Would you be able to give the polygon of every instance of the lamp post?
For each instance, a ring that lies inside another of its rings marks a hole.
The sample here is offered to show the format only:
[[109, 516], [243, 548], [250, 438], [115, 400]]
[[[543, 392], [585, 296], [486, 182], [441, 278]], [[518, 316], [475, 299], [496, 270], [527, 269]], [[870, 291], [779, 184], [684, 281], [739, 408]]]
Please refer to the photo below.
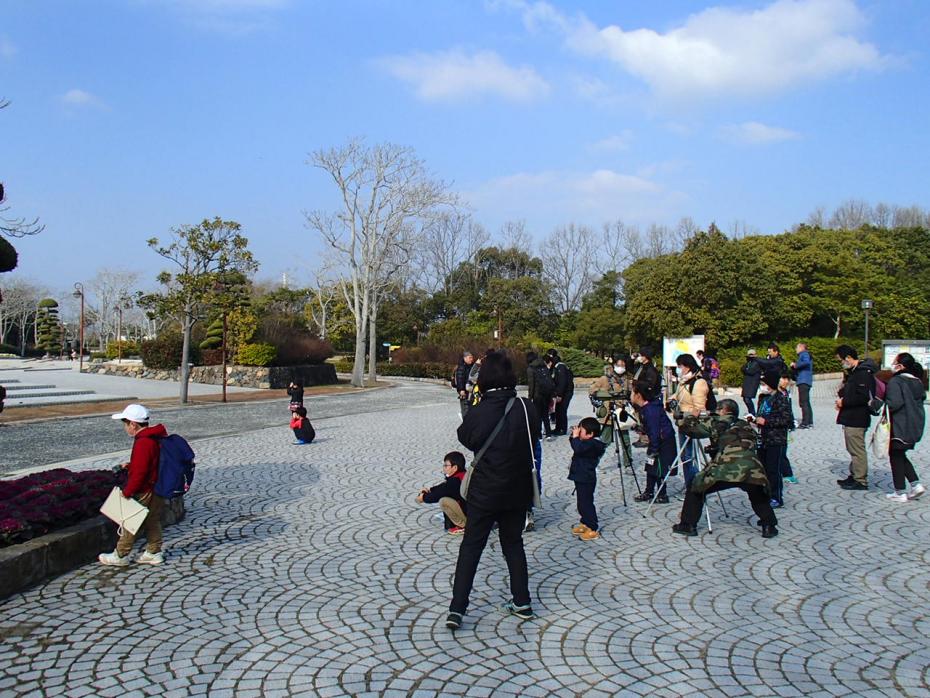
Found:
[[865, 347], [865, 354], [868, 355], [869, 347], [869, 312], [873, 307], [873, 301], [868, 299], [861, 300], [861, 308], [863, 309], [865, 318], [865, 335], [864, 339]]
[[84, 320], [85, 298], [84, 287], [79, 281], [73, 285], [75, 290], [72, 294], [74, 298], [80, 298], [79, 353], [79, 372], [82, 372], [83, 366], [84, 344]]
[[117, 338], [118, 364], [121, 364], [122, 318], [124, 308], [128, 309], [131, 305], [131, 299], [124, 296], [119, 298], [117, 305], [118, 317]]

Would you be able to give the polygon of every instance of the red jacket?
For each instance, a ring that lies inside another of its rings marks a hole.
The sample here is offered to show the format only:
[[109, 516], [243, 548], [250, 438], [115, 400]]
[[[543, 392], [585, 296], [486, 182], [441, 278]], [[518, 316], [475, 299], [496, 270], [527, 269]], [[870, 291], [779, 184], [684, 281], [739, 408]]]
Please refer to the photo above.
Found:
[[168, 436], [164, 425], [158, 424], [144, 429], [135, 435], [128, 470], [128, 479], [122, 491], [125, 497], [132, 497], [138, 494], [144, 494], [152, 492], [158, 475], [158, 469], [161, 444], [160, 439]]

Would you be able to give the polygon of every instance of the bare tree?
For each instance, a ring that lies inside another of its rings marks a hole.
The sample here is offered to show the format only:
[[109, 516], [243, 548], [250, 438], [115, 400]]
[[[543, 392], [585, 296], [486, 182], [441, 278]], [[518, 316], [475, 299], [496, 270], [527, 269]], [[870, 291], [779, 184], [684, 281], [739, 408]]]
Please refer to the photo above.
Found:
[[424, 287], [429, 293], [434, 293], [441, 289], [448, 294], [455, 273], [461, 264], [474, 260], [479, 250], [489, 242], [489, 235], [482, 225], [473, 220], [471, 214], [457, 211], [443, 211], [431, 218], [424, 227], [418, 251], [421, 262], [420, 267], [425, 271], [422, 278]]
[[89, 284], [95, 300], [93, 307], [96, 313], [97, 325], [97, 332], [101, 349], [103, 349], [111, 337], [116, 338], [120, 316], [119, 309], [120, 304], [124, 310], [130, 305], [129, 301], [136, 287], [140, 274], [134, 271], [122, 270], [113, 270], [104, 268], [99, 270]]
[[2, 288], [3, 301], [0, 308], [0, 342], [4, 339], [13, 327], [18, 329], [20, 354], [24, 356], [26, 339], [31, 330], [34, 334], [36, 314], [39, 301], [47, 295], [47, 291], [32, 282], [21, 279], [15, 279], [4, 282]]
[[[3, 183], [0, 181], [0, 234], [16, 238], [37, 234], [43, 231], [45, 226], [39, 223], [38, 217], [31, 220], [24, 218], [10, 218], [4, 215], [11, 207], [2, 205], [5, 200], [5, 192]], [[0, 111], [10, 105], [10, 102], [0, 97]]]
[[529, 253], [532, 249], [532, 239], [526, 228], [526, 222], [523, 220], [507, 221], [501, 227], [500, 231], [503, 243], [500, 248], [512, 248]]
[[589, 228], [572, 223], [555, 228], [541, 247], [541, 256], [543, 260], [543, 277], [548, 281], [553, 293], [557, 310], [562, 314], [580, 308], [582, 298], [591, 288], [593, 281], [590, 262], [591, 251], [594, 234]]
[[893, 208], [883, 202], [879, 202], [872, 210], [872, 221], [875, 226], [882, 228], [887, 228], [892, 224], [893, 216]]
[[730, 237], [737, 239], [744, 238], [748, 236], [759, 235], [760, 233], [759, 229], [742, 219], [732, 221], [729, 228]]
[[328, 260], [312, 273], [312, 281], [309, 287], [312, 295], [310, 306], [311, 321], [316, 325], [320, 339], [326, 340], [328, 335], [328, 323], [330, 311], [340, 293], [340, 288], [344, 288], [334, 270], [334, 264]]
[[826, 212], [824, 206], [817, 206], [808, 216], [806, 222], [807, 225], [813, 228], [820, 228], [822, 229], [826, 227]]
[[683, 249], [689, 240], [693, 238], [701, 229], [691, 217], [685, 216], [680, 219], [675, 230], [675, 241], [676, 249]]
[[834, 229], [855, 230], [872, 222], [873, 216], [871, 207], [866, 201], [859, 199], [849, 199], [838, 207], [833, 213], [829, 222], [829, 227]]
[[892, 217], [893, 227], [897, 228], [916, 227], [926, 227], [930, 226], [930, 215], [917, 205], [906, 207], [894, 207]]
[[671, 232], [667, 226], [656, 224], [651, 224], [647, 232], [646, 239], [646, 244], [647, 256], [653, 258], [667, 254], [674, 251], [674, 241]]
[[602, 225], [600, 233], [595, 242], [596, 246], [593, 251], [591, 262], [593, 268], [598, 277], [602, 276], [609, 271], [619, 271], [624, 268], [629, 261], [629, 252], [625, 246], [627, 226], [619, 219], [612, 223], [606, 222]]
[[[336, 213], [314, 211], [305, 213], [308, 227], [318, 232], [341, 256], [347, 268], [347, 300], [355, 320], [356, 338], [352, 385], [363, 386], [366, 339], [376, 335], [377, 307], [381, 291], [397, 268], [398, 255], [409, 257], [409, 249], [404, 249], [413, 234], [412, 226], [433, 214], [439, 207], [455, 204], [455, 199], [445, 183], [429, 176], [422, 161], [418, 159], [412, 149], [391, 144], [368, 146], [358, 138], [341, 147], [317, 151], [311, 154], [308, 163], [326, 172], [338, 188], [342, 201], [342, 209]], [[375, 379], [373, 355], [369, 371], [371, 380]]]

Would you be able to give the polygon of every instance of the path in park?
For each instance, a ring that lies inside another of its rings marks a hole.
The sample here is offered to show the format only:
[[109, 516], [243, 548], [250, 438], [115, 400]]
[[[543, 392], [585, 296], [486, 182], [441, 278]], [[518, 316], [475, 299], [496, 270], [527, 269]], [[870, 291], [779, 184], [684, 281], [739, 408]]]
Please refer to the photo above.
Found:
[[[418, 487], [439, 481], [441, 456], [456, 446], [457, 405], [448, 388], [409, 383], [390, 390], [336, 398], [315, 410], [319, 442], [295, 447], [285, 425], [195, 443], [200, 463], [185, 522], [166, 530], [167, 562], [159, 567], [103, 568], [92, 564], [0, 603], [0, 695], [132, 696], [557, 695], [855, 696], [928, 695], [930, 688], [929, 500], [900, 505], [887, 502], [888, 466], [874, 467], [870, 492], [843, 492], [834, 484], [847, 462], [828, 402], [815, 403], [816, 429], [796, 433], [790, 454], [801, 484], [789, 485], [778, 538], [763, 541], [742, 493], [724, 493], [729, 519], [714, 505], [714, 532], [687, 539], [669, 533], [679, 507], [668, 504], [643, 519], [640, 505], [622, 506], [617, 468], [604, 462], [597, 497], [604, 537], [586, 544], [568, 533], [577, 518], [566, 472], [570, 450], [565, 439], [544, 445], [545, 499], [538, 530], [526, 536], [531, 588], [539, 618], [523, 624], [499, 611], [509, 585], [497, 541], [488, 547], [480, 567], [465, 626], [454, 637], [443, 625], [459, 538], [446, 536], [433, 508], [412, 501]], [[574, 401], [573, 417], [587, 413], [586, 402]], [[929, 449], [920, 448], [915, 461], [926, 464]]]

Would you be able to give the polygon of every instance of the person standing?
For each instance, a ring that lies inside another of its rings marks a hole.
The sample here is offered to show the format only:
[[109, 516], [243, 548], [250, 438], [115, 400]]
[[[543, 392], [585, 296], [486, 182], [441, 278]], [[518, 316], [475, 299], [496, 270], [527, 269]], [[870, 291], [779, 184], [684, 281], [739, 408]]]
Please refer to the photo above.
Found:
[[749, 414], [754, 416], [756, 413], [754, 402], [758, 392], [760, 384], [762, 372], [762, 368], [757, 358], [756, 349], [749, 349], [747, 352], [746, 361], [741, 370], [743, 375], [741, 396]]
[[574, 390], [574, 375], [570, 368], [562, 361], [558, 352], [553, 349], [547, 352], [546, 363], [552, 373], [555, 384], [555, 426], [554, 435], [567, 435], [568, 429], [567, 411], [572, 399]]
[[[164, 506], [164, 499], [153, 493], [158, 476], [159, 460], [161, 449], [161, 439], [167, 436], [167, 431], [161, 423], [149, 427], [149, 410], [140, 404], [130, 404], [121, 413], [112, 415], [112, 419], [122, 421], [127, 435], [134, 440], [129, 462], [122, 464], [123, 468], [128, 470], [127, 482], [122, 489], [122, 496], [127, 499], [134, 498], [149, 510], [143, 524], [146, 537], [146, 550], [136, 559], [138, 563], [156, 565], [163, 563], [161, 514]], [[126, 566], [137, 535], [124, 528], [113, 553], [101, 553], [97, 558], [103, 565]]]
[[779, 346], [775, 342], [771, 342], [768, 346], [767, 351], [767, 357], [759, 360], [763, 372], [776, 372], [779, 376], [788, 372], [788, 366], [781, 354]]
[[[683, 416], [691, 415], [696, 417], [708, 411], [708, 396], [710, 392], [710, 387], [706, 380], [701, 377], [700, 368], [692, 354], [681, 354], [676, 359], [679, 386], [674, 398], [677, 402], [678, 408]], [[679, 430], [679, 446], [684, 478], [686, 487], [690, 485], [693, 478], [698, 470], [694, 460], [694, 442], [686, 434]]]
[[534, 350], [526, 353], [527, 369], [528, 399], [532, 402], [543, 425], [547, 440], [551, 439], [553, 434], [549, 417], [549, 404], [555, 390], [555, 383], [552, 379], [549, 369], [543, 359]]
[[469, 377], [474, 361], [474, 357], [472, 352], [465, 350], [456, 368], [453, 379], [453, 387], [457, 391], [460, 404], [460, 412], [463, 420], [470, 406], [469, 381]]
[[[766, 371], [762, 378], [763, 390], [767, 395], [766, 400], [760, 400], [758, 415], [751, 421], [760, 427], [761, 437], [761, 446], [759, 450], [759, 456], [764, 468], [769, 483], [772, 509], [783, 506], [783, 470], [787, 449], [787, 436], [789, 427], [794, 423], [787, 394], [781, 389], [782, 377], [774, 371]], [[787, 384], [787, 375], [783, 383]]]
[[[633, 384], [638, 387], [643, 395], [651, 396], [661, 391], [661, 377], [652, 360], [654, 352], [651, 346], [642, 346], [635, 360], [637, 365], [633, 378]], [[640, 438], [632, 445], [638, 448], [649, 447], [648, 437], [645, 432], [640, 430]]]
[[875, 378], [864, 362], [859, 360], [857, 351], [849, 345], [840, 345], [836, 350], [836, 356], [841, 362], [846, 375], [843, 385], [840, 387], [835, 405], [838, 412], [836, 421], [843, 427], [845, 446], [851, 458], [849, 477], [836, 482], [841, 488], [849, 490], [868, 490], [868, 460], [865, 441], [865, 435], [870, 425], [871, 417], [869, 402], [875, 395]]
[[[891, 438], [889, 448], [889, 455], [895, 492], [885, 495], [888, 499], [898, 502], [904, 502], [918, 498], [925, 493], [925, 488], [920, 482], [914, 467], [907, 456], [907, 451], [913, 449], [922, 437], [925, 425], [925, 414], [924, 401], [927, 395], [923, 385], [924, 370], [910, 353], [901, 353], [896, 356], [892, 365], [893, 375], [886, 385], [885, 400], [891, 420]], [[910, 483], [910, 492], [908, 492], [906, 483]]]
[[535, 470], [531, 444], [540, 438], [540, 419], [532, 402], [516, 398], [516, 379], [510, 359], [502, 353], [493, 352], [484, 357], [478, 381], [482, 399], [467, 415], [457, 432], [460, 443], [476, 453], [485, 450], [479, 462], [473, 467], [467, 491], [468, 520], [458, 554], [446, 627], [454, 631], [462, 626], [479, 561], [493, 526], [497, 522], [501, 549], [509, 571], [511, 599], [503, 609], [525, 621], [534, 617], [530, 597], [527, 565], [522, 536], [526, 512], [534, 501], [533, 479]]
[[801, 422], [798, 426], [799, 429], [810, 429], [813, 425], [812, 408], [810, 400], [810, 394], [813, 378], [813, 359], [805, 343], [798, 343], [796, 347], [797, 360], [791, 363], [791, 367], [795, 373], [795, 382], [797, 386], [799, 404], [801, 411]]

